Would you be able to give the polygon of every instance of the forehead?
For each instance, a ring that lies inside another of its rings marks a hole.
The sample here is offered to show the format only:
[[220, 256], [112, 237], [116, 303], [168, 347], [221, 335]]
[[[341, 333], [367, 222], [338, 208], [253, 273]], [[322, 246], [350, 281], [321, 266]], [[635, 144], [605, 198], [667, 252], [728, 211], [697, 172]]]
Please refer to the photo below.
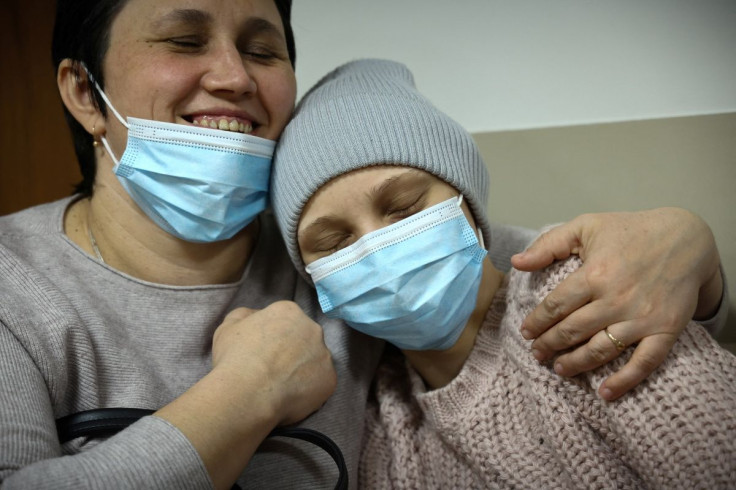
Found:
[[165, 23], [178, 22], [200, 22], [205, 21], [213, 23], [237, 25], [252, 17], [259, 17], [272, 21], [283, 33], [283, 28], [278, 10], [273, 0], [128, 0], [123, 7], [113, 22], [113, 28], [130, 27], [144, 28], [149, 27], [158, 27]]
[[321, 194], [347, 192], [360, 191], [358, 192], [374, 191], [379, 190], [376, 186], [380, 186], [384, 181], [401, 182], [409, 182], [418, 178], [431, 179], [442, 182], [431, 174], [425, 171], [415, 168], [396, 165], [375, 165], [351, 171], [338, 176], [330, 180], [319, 189], [315, 195]]
[[387, 194], [391, 195], [397, 192], [420, 187], [435, 189], [454, 189], [451, 185], [430, 173], [417, 168], [394, 165], [377, 165], [356, 170], [337, 176], [318, 189], [310, 198], [302, 211], [302, 218], [326, 214], [333, 214], [347, 203], [357, 206], [364, 205], [368, 206], [377, 199], [383, 198]]

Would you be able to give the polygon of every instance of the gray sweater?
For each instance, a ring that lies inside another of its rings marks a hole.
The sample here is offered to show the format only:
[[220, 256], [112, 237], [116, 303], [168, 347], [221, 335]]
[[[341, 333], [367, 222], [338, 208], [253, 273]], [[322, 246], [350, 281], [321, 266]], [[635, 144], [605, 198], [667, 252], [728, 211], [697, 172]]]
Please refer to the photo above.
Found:
[[[355, 476], [367, 390], [383, 344], [322, 316], [311, 288], [298, 276], [287, 256], [272, 220], [265, 215], [257, 246], [240, 282], [233, 284], [192, 287], [177, 287], [148, 283], [113, 270], [85, 253], [64, 235], [61, 221], [69, 198], [0, 218], [0, 479], [3, 489], [82, 488], [211, 488], [210, 479], [197, 452], [177, 429], [156, 416], [146, 417], [106, 441], [77, 439], [60, 447], [56, 434], [55, 418], [92, 408], [119, 407], [158, 409], [179, 396], [211, 369], [211, 336], [226, 313], [239, 306], [262, 308], [283, 298], [297, 302], [306, 313], [324, 326], [326, 344], [332, 352], [339, 378], [337, 390], [321, 410], [302, 423], [331, 437], [344, 452], [351, 474]], [[264, 443], [239, 481], [244, 488], [330, 488], [337, 479], [336, 466], [329, 456], [316, 446], [275, 438]]]

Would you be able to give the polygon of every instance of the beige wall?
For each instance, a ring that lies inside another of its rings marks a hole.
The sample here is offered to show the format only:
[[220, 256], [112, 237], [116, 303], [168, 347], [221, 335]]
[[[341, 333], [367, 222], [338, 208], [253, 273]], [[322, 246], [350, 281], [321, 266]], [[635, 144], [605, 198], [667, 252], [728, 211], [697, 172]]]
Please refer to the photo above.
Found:
[[545, 224], [567, 220], [583, 212], [644, 209], [662, 206], [678, 206], [694, 211], [705, 219], [713, 230], [730, 285], [730, 312], [728, 324], [718, 339], [736, 348], [736, 113], [542, 129], [481, 133], [475, 135], [491, 173], [490, 217], [495, 221], [537, 228]]

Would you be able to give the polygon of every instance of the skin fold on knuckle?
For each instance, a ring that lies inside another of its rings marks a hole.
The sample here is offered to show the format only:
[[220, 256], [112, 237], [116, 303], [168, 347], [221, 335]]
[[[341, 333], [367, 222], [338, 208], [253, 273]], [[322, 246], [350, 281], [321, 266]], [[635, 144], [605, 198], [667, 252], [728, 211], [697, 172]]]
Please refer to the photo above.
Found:
[[554, 344], [562, 348], [571, 347], [578, 344], [582, 340], [579, 332], [575, 328], [575, 327], [566, 322], [567, 323], [559, 323], [551, 333], [556, 336]]
[[[650, 351], [638, 353], [638, 355], [633, 356], [630, 362], [638, 373], [640, 378], [647, 376], [660, 366], [659, 365], [663, 362], [665, 356], [662, 353], [661, 348], [654, 351]], [[664, 349], [665, 353], [669, 351], [669, 346]]]
[[540, 306], [542, 307], [536, 310], [539, 314], [537, 319], [540, 323], [545, 324], [561, 320], [564, 316], [564, 298], [557, 296], [554, 291], [545, 297]]
[[600, 366], [611, 360], [611, 354], [608, 346], [600, 342], [591, 340], [585, 347], [585, 365], [591, 367], [591, 368]]

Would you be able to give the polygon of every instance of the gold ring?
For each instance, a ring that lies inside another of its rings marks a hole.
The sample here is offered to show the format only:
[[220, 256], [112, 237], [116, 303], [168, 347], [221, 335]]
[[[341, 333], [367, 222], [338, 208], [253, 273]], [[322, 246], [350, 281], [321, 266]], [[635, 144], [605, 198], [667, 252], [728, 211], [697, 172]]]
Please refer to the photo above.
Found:
[[609, 332], [607, 328], [604, 331], [610, 340], [614, 345], [619, 352], [620, 352], [626, 349], [626, 345], [622, 342], [616, 338]]

